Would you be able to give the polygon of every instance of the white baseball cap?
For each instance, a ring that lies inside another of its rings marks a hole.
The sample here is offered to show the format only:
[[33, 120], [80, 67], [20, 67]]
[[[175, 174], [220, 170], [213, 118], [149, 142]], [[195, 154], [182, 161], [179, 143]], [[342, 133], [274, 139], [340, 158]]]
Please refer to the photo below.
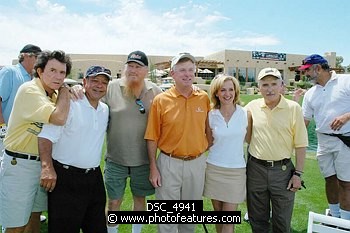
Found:
[[262, 79], [267, 76], [273, 76], [277, 78], [282, 80], [282, 77], [280, 72], [275, 68], [265, 68], [261, 70], [258, 75], [258, 81]]
[[173, 70], [173, 68], [180, 60], [184, 58], [189, 58], [195, 65], [196, 61], [195, 58], [189, 53], [180, 53], [180, 54], [172, 58], [171, 65], [171, 70]]

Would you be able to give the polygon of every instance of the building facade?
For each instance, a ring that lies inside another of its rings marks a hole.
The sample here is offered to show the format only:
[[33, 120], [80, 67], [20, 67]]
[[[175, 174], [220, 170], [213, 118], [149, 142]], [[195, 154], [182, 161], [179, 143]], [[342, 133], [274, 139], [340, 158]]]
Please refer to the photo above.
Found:
[[[269, 67], [277, 68], [281, 73], [285, 82], [289, 84], [289, 80], [294, 80], [296, 74], [297, 68], [301, 65], [302, 61], [307, 55], [295, 54], [278, 53], [258, 51], [230, 50], [223, 50], [203, 57], [197, 56], [197, 69], [196, 76], [201, 76], [199, 69], [212, 71], [212, 75], [204, 75], [204, 77], [213, 77], [219, 73], [223, 73], [234, 76], [241, 82], [255, 82], [257, 74], [264, 68]], [[112, 72], [112, 76], [118, 78], [122, 76], [127, 58], [127, 55], [97, 54], [70, 54], [73, 64], [73, 66], [70, 78], [77, 80], [82, 79], [88, 67], [92, 65], [100, 65], [109, 68]], [[174, 55], [166, 56], [148, 55], [149, 61], [149, 69], [166, 69], [170, 67], [170, 61]], [[336, 64], [336, 52], [328, 52], [322, 55], [328, 60], [330, 67], [334, 68]], [[13, 60], [13, 64], [17, 64], [18, 60]]]
[[[278, 69], [281, 73], [284, 80], [287, 83], [295, 78], [297, 69], [302, 63], [302, 61], [307, 55], [292, 54], [257, 51], [229, 50], [224, 50], [209, 55], [204, 57], [204, 59], [221, 61], [224, 62], [224, 73], [235, 77], [241, 82], [255, 82], [258, 74], [262, 69], [268, 67], [272, 67]], [[330, 67], [335, 67], [336, 61], [336, 52], [330, 52], [323, 55], [329, 63]]]

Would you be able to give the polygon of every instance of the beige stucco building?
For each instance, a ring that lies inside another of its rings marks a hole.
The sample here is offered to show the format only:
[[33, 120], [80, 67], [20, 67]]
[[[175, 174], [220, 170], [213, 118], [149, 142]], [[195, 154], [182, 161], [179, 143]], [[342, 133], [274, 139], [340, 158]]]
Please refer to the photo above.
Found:
[[[224, 73], [234, 76], [241, 81], [254, 82], [256, 77], [262, 68], [270, 67], [277, 68], [281, 73], [285, 81], [288, 82], [289, 79], [294, 79], [296, 74], [295, 72], [300, 65], [301, 65], [302, 61], [307, 55], [294, 54], [276, 53], [257, 51], [229, 50], [224, 50], [209, 55], [204, 57], [204, 59], [209, 60], [215, 60], [224, 62]], [[323, 55], [329, 63], [330, 67], [335, 67], [336, 61], [336, 55], [335, 51], [330, 53], [326, 53]]]
[[[273, 67], [279, 69], [286, 83], [291, 79], [295, 78], [297, 67], [300, 66], [302, 61], [307, 55], [295, 54], [277, 53], [258, 51], [230, 50], [223, 50], [203, 57], [195, 56], [198, 62], [197, 67], [201, 69], [206, 68], [214, 73], [208, 76], [213, 76], [212, 77], [218, 73], [224, 73], [235, 76], [237, 78], [242, 82], [254, 82], [257, 75], [261, 69], [268, 67]], [[125, 63], [127, 59], [127, 54], [122, 55], [102, 54], [70, 54], [73, 64], [72, 71], [70, 77], [77, 80], [83, 77], [88, 67], [92, 65], [101, 65], [110, 68], [114, 77], [120, 77], [124, 69]], [[153, 70], [154, 68], [163, 69], [170, 67], [170, 61], [174, 54], [167, 56], [148, 55], [149, 61], [149, 69]], [[322, 55], [328, 60], [330, 67], [334, 68], [336, 63], [336, 52], [328, 52]], [[14, 64], [18, 62], [17, 60], [13, 60]], [[201, 76], [197, 71], [196, 75]]]
[[[76, 79], [82, 78], [84, 75], [86, 70], [92, 65], [99, 65], [104, 66], [110, 69], [112, 73], [112, 76], [117, 77], [121, 76], [124, 69], [127, 58], [127, 54], [123, 55], [93, 54], [70, 54], [73, 64], [73, 66], [71, 74], [71, 78]], [[152, 69], [154, 64], [170, 60], [173, 56], [158, 56], [152, 55], [148, 56], [149, 60], [149, 68]]]

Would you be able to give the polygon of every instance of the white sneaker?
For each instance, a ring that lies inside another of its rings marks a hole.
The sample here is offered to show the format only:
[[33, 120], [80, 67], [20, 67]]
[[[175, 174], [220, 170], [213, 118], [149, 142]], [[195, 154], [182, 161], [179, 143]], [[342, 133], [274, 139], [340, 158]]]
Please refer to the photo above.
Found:
[[244, 221], [249, 222], [249, 218], [248, 213], [247, 211], [244, 216]]
[[40, 215], [40, 222], [42, 222], [42, 223], [46, 221], [47, 219], [47, 217], [43, 215]]
[[326, 209], [325, 212], [326, 217], [327, 216], [331, 216], [330, 211], [330, 209]]

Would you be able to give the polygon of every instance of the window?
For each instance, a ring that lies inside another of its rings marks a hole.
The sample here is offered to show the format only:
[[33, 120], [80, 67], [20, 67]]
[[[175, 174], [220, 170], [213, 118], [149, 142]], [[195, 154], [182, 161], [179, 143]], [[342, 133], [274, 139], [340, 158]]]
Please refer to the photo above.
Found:
[[255, 78], [256, 72], [255, 68], [247, 68], [248, 82], [255, 82]]
[[246, 68], [244, 67], [239, 67], [238, 70], [238, 78], [239, 82], [245, 82], [246, 80]]

